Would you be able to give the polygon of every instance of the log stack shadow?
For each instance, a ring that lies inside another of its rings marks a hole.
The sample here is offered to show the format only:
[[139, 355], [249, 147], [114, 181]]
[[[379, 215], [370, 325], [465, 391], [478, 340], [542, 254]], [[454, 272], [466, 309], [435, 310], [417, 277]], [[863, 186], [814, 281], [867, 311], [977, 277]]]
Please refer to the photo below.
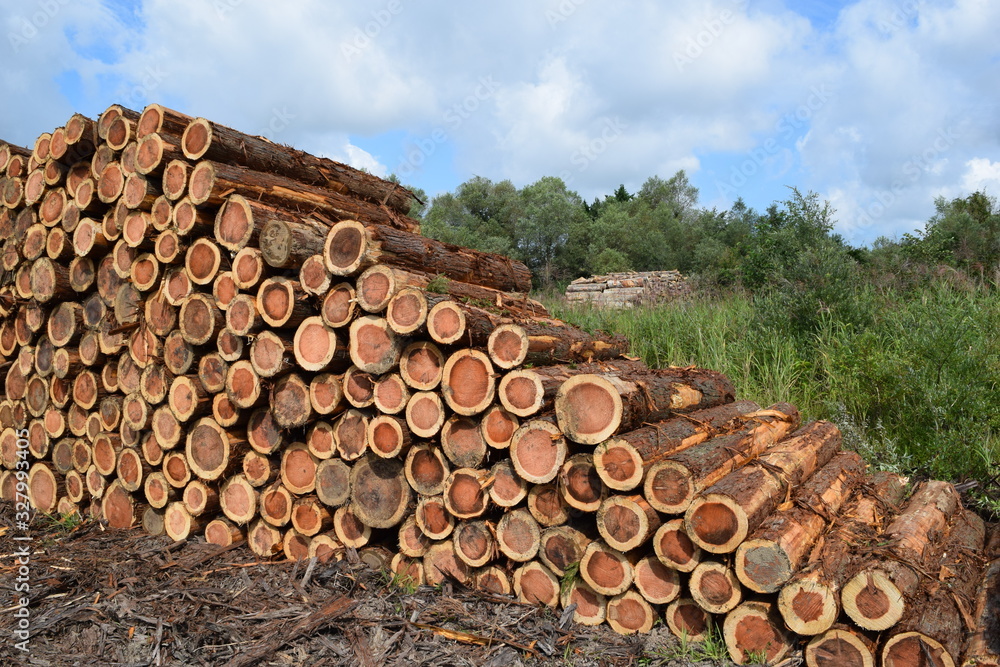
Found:
[[114, 105], [94, 121], [78, 115], [27, 149], [0, 144], [0, 464], [0, 495], [47, 513], [80, 513], [122, 529], [138, 526], [178, 541], [194, 537], [225, 546], [243, 541], [259, 557], [338, 559], [350, 551], [414, 584], [456, 583], [568, 611], [585, 626], [606, 623], [620, 633], [648, 632], [660, 619], [675, 633], [697, 641], [718, 626], [735, 662], [778, 662], [800, 647], [809, 666], [996, 664], [998, 537], [961, 503], [953, 485], [927, 481], [911, 490], [900, 476], [869, 472], [858, 455], [841, 450], [840, 432], [830, 422], [801, 423], [796, 407], [737, 401], [735, 388], [723, 374], [700, 368], [651, 369], [626, 357], [627, 341], [560, 323], [528, 295], [532, 276], [521, 262], [424, 238], [407, 213], [412, 195], [403, 188], [357, 170], [153, 104], [140, 113]]

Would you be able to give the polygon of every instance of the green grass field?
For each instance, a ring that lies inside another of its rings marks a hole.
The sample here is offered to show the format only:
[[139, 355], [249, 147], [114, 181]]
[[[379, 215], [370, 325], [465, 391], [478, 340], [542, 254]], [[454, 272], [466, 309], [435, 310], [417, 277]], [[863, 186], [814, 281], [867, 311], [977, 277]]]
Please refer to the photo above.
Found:
[[766, 405], [785, 400], [798, 406], [806, 419], [830, 419], [843, 430], [845, 446], [861, 452], [874, 467], [958, 482], [979, 482], [972, 494], [989, 513], [1000, 514], [1000, 313], [1000, 300], [994, 291], [961, 287], [942, 282], [902, 294], [866, 288], [853, 292], [847, 306], [824, 312], [804, 330], [788, 318], [787, 304], [780, 299], [737, 294], [627, 310], [597, 309], [586, 305], [568, 304], [557, 296], [544, 299], [555, 316], [585, 328], [623, 334], [632, 342], [632, 352], [653, 367], [692, 364], [725, 372], [733, 380], [739, 396]]

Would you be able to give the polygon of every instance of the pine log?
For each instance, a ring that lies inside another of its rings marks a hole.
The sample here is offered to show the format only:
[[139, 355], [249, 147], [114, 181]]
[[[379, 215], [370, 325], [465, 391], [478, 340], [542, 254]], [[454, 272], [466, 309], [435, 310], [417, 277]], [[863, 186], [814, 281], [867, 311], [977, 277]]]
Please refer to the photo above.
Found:
[[452, 535], [456, 524], [455, 517], [447, 510], [443, 496], [420, 496], [414, 513], [416, 524], [424, 536], [433, 541], [438, 541], [446, 539]]
[[566, 525], [548, 527], [541, 532], [538, 555], [539, 560], [558, 576], [563, 577], [569, 568], [580, 562], [587, 546], [591, 540], [583, 533], [576, 529]]
[[185, 508], [192, 516], [200, 517], [207, 514], [213, 514], [220, 509], [219, 492], [217, 488], [211, 486], [200, 480], [192, 480], [183, 490], [182, 501]]
[[343, 402], [342, 376], [326, 373], [315, 376], [310, 383], [309, 393], [311, 406], [316, 413], [322, 415], [336, 415], [343, 411], [346, 407]]
[[504, 513], [496, 527], [496, 533], [497, 545], [501, 552], [514, 562], [526, 562], [534, 559], [539, 550], [541, 532], [538, 524], [527, 509], [521, 508]]
[[371, 374], [362, 371], [355, 366], [351, 366], [344, 372], [342, 381], [344, 398], [353, 406], [360, 409], [371, 407], [374, 403], [375, 377]]
[[223, 258], [219, 247], [209, 239], [199, 238], [189, 245], [185, 255], [185, 271], [192, 282], [202, 286], [211, 284], [222, 267]]
[[312, 415], [312, 411], [309, 393], [309, 385], [298, 375], [293, 373], [281, 377], [274, 385], [271, 390], [270, 400], [275, 421], [280, 427], [287, 429], [303, 426], [309, 421]]
[[445, 422], [440, 435], [442, 449], [451, 463], [460, 468], [478, 468], [484, 460], [487, 452], [487, 445], [481, 432], [479, 420], [458, 415], [454, 415]]
[[610, 547], [598, 539], [587, 545], [580, 563], [579, 570], [580, 575], [587, 584], [597, 592], [603, 595], [612, 596], [621, 594], [631, 586], [634, 578], [634, 565], [638, 560], [638, 554], [624, 554]]
[[540, 484], [551, 482], [558, 474], [568, 454], [568, 447], [565, 439], [557, 426], [550, 421], [533, 420], [521, 425], [513, 435], [509, 449], [510, 458], [518, 475], [529, 482]]
[[[265, 378], [278, 377], [296, 368], [294, 356], [294, 340], [290, 340], [287, 336], [283, 337], [273, 331], [261, 331], [254, 339], [250, 347], [249, 364], [255, 374]], [[257, 394], [260, 388], [247, 385], [242, 393], [252, 392]]]
[[446, 581], [452, 580], [462, 585], [468, 584], [471, 580], [471, 569], [457, 557], [453, 543], [449, 540], [432, 545], [423, 559], [425, 582], [432, 586], [442, 584]]
[[490, 524], [484, 521], [463, 521], [456, 524], [453, 538], [456, 554], [461, 560], [471, 567], [483, 567], [495, 558], [498, 552], [494, 535], [495, 528]]
[[511, 595], [513, 591], [508, 573], [503, 569], [495, 565], [482, 568], [476, 571], [474, 575], [473, 586], [480, 591], [497, 595]]
[[544, 565], [536, 561], [531, 561], [515, 569], [513, 576], [513, 588], [519, 602], [523, 604], [536, 605], [540, 604], [555, 609], [559, 603], [560, 584], [555, 575]]
[[974, 667], [1000, 667], [1000, 558], [989, 563], [984, 572], [976, 599], [973, 615], [974, 625], [973, 631], [969, 635], [964, 649], [963, 666]]
[[561, 385], [575, 375], [591, 373], [642, 371], [648, 370], [641, 361], [616, 360], [591, 364], [581, 364], [570, 366], [546, 366], [513, 370], [505, 374], [500, 382], [498, 390], [499, 400], [506, 409], [520, 417], [527, 417], [542, 412], [550, 412], [553, 408], [556, 395]]
[[438, 273], [451, 279], [504, 291], [523, 292], [530, 290], [531, 280], [530, 271], [522, 264], [498, 255], [462, 248], [381, 224], [365, 224], [352, 220], [345, 220], [333, 226], [327, 236], [324, 254], [328, 270], [335, 275], [353, 275], [375, 264], [383, 263], [408, 270]]
[[390, 528], [401, 522], [412, 500], [412, 492], [403, 473], [403, 464], [397, 460], [389, 460], [371, 456], [360, 458], [352, 467], [351, 476], [351, 507], [355, 515], [366, 524], [374, 528]]
[[293, 504], [292, 494], [279, 482], [275, 482], [260, 491], [258, 501], [258, 512], [263, 520], [275, 527], [285, 527], [290, 523]]
[[116, 480], [111, 482], [103, 494], [101, 501], [101, 512], [111, 528], [124, 529], [131, 528], [141, 517], [147, 506], [135, 502], [134, 497], [122, 486], [120, 481]]
[[240, 527], [223, 518], [217, 518], [210, 521], [206, 526], [204, 532], [205, 539], [207, 543], [217, 545], [221, 547], [228, 547], [234, 544], [242, 542], [246, 540], [245, 530]]
[[408, 213], [413, 194], [401, 186], [372, 176], [343, 164], [270, 142], [265, 139], [244, 134], [199, 117], [189, 122], [183, 133], [182, 147], [188, 160], [215, 159], [232, 162], [260, 171], [277, 173], [304, 183], [363, 198], [380, 206], [384, 205], [400, 214]]
[[654, 552], [663, 564], [680, 572], [692, 572], [701, 560], [701, 549], [691, 541], [684, 528], [684, 520], [679, 518], [663, 523], [653, 537]]
[[405, 410], [406, 421], [411, 433], [421, 438], [432, 438], [439, 432], [445, 421], [445, 408], [438, 393], [423, 391], [412, 394]]
[[253, 553], [261, 557], [269, 558], [283, 550], [283, 537], [280, 531], [266, 522], [262, 519], [254, 522], [250, 528], [247, 537], [247, 541]]
[[496, 449], [508, 449], [513, 436], [520, 425], [518, 418], [499, 405], [494, 405], [483, 413], [480, 423], [480, 428], [484, 439], [489, 447]]
[[563, 499], [567, 505], [581, 511], [590, 512], [596, 512], [601, 506], [607, 495], [608, 491], [597, 473], [592, 454], [586, 453], [581, 453], [570, 456], [563, 465], [558, 476], [558, 487]]
[[527, 362], [538, 365], [573, 362], [590, 362], [621, 357], [627, 350], [627, 342], [621, 337], [613, 337], [601, 334], [589, 334], [577, 328], [555, 319], [534, 319], [499, 325], [489, 337], [488, 346], [490, 357], [500, 368], [510, 369]]
[[300, 495], [309, 494], [315, 491], [317, 470], [319, 462], [311, 453], [305, 443], [297, 442], [287, 446], [282, 453], [280, 469], [281, 484], [293, 494]]
[[136, 136], [140, 139], [155, 133], [164, 133], [178, 137], [182, 135], [187, 126], [193, 119], [182, 113], [154, 103], [146, 106], [139, 116], [136, 126]]
[[723, 626], [723, 637], [732, 659], [738, 664], [750, 664], [761, 659], [768, 664], [775, 664], [782, 660], [792, 649], [792, 639], [783, 626], [774, 603], [752, 600], [745, 602], [727, 614]]
[[371, 316], [364, 316], [353, 321], [350, 326], [349, 347], [351, 361], [363, 371], [378, 375], [389, 371], [399, 363], [402, 345], [402, 340], [390, 329], [383, 318]]
[[[413, 287], [406, 287], [397, 291], [388, 302], [385, 315], [390, 327], [399, 335], [410, 335], [424, 329], [430, 309], [440, 302], [448, 298], [446, 295], [432, 293]], [[387, 267], [376, 266], [369, 269], [359, 278], [359, 283], [364, 283], [371, 291], [371, 286], [375, 279], [365, 275], [378, 269], [386, 269]], [[386, 288], [386, 294], [390, 291]], [[369, 296], [365, 295], [366, 301]]]
[[28, 474], [27, 483], [28, 491], [27, 495], [32, 508], [45, 514], [55, 513], [59, 500], [59, 492], [62, 480], [58, 478], [46, 462], [36, 462], [31, 467]]
[[451, 472], [445, 481], [443, 495], [445, 507], [450, 514], [460, 520], [467, 520], [478, 518], [486, 511], [488, 502], [488, 491], [484, 488], [484, 484], [487, 480], [487, 471], [470, 468], [460, 468]]
[[713, 626], [711, 616], [692, 599], [681, 597], [667, 605], [664, 616], [668, 627], [674, 635], [686, 642], [703, 642], [709, 637]]
[[518, 505], [528, 494], [527, 482], [517, 474], [509, 460], [499, 460], [491, 470], [491, 475], [494, 481], [490, 488], [490, 496], [493, 503], [500, 507], [509, 508]]
[[887, 543], [880, 554], [872, 556], [842, 587], [841, 600], [845, 613], [861, 628], [876, 631], [886, 630], [898, 623], [908, 608], [908, 602], [920, 587], [922, 573], [936, 568], [935, 558], [950, 518], [961, 505], [960, 498], [952, 485], [944, 482], [926, 482], [916, 491], [905, 508], [885, 531]]
[[[417, 524], [415, 515], [411, 515], [405, 519], [398, 529], [398, 547], [401, 555], [410, 558], [422, 558], [426, 553], [433, 541], [426, 537]], [[473, 534], [478, 536], [478, 531], [474, 531]]]
[[185, 454], [190, 468], [199, 478], [209, 481], [218, 480], [237, 469], [248, 446], [245, 437], [225, 430], [212, 418], [206, 416], [194, 423], [187, 436]]
[[876, 663], [875, 656], [876, 645], [873, 641], [856, 629], [842, 625], [828, 630], [812, 639], [806, 647], [804, 653], [807, 667], [875, 667]]
[[699, 563], [692, 572], [688, 584], [691, 596], [703, 609], [712, 614], [722, 614], [727, 613], [736, 608], [744, 598], [742, 588], [733, 570], [722, 562], [707, 560]]
[[[316, 558], [319, 563], [326, 563], [343, 559], [346, 547], [337, 540], [335, 531], [329, 532], [315, 536], [310, 543], [308, 556], [311, 558]], [[422, 574], [422, 566], [420, 570]]]
[[301, 534], [307, 537], [311, 537], [332, 528], [332, 514], [318, 499], [314, 494], [296, 499], [294, 503], [291, 520], [293, 528]]
[[597, 529], [608, 545], [623, 552], [630, 551], [637, 548], [649, 540], [660, 526], [661, 522], [657, 513], [642, 496], [637, 494], [630, 496], [609, 496], [601, 505], [596, 516]]
[[582, 444], [597, 444], [618, 432], [634, 430], [644, 423], [663, 419], [677, 412], [686, 412], [732, 402], [734, 391], [729, 380], [717, 372], [700, 369], [669, 368], [657, 371], [629, 373], [576, 375], [562, 385], [556, 397], [555, 408], [560, 427], [569, 439]]
[[375, 384], [373, 390], [373, 403], [378, 411], [388, 415], [395, 415], [404, 411], [410, 396], [410, 392], [402, 378], [398, 373], [390, 373], [381, 377]]
[[656, 605], [668, 604], [678, 598], [683, 590], [678, 572], [659, 561], [655, 555], [649, 555], [639, 560], [636, 564], [634, 570], [634, 583], [635, 587], [645, 600]]
[[566, 524], [570, 518], [571, 507], [565, 503], [561, 494], [555, 483], [533, 484], [527, 494], [527, 506], [532, 515], [539, 524], [544, 527], [549, 527]]
[[322, 297], [327, 294], [331, 286], [332, 280], [332, 276], [326, 269], [322, 254], [317, 254], [309, 257], [302, 261], [299, 270], [299, 280], [304, 291], [313, 296]]
[[972, 616], [976, 591], [981, 582], [981, 557], [986, 533], [984, 521], [972, 511], [959, 509], [949, 523], [944, 549], [934, 582], [923, 583], [917, 597], [909, 599], [903, 616], [893, 628], [893, 635], [882, 645], [882, 664], [888, 667], [901, 667], [925, 659], [928, 652], [932, 656], [934, 664], [958, 664], [962, 656], [963, 641], [967, 632], [973, 630]]
[[607, 601], [605, 597], [595, 591], [584, 581], [577, 579], [562, 591], [560, 601], [563, 608], [568, 610], [574, 604], [573, 621], [582, 625], [591, 626], [598, 626], [606, 620], [606, 609]]
[[760, 410], [760, 405], [750, 401], [739, 401], [732, 403], [683, 415], [625, 433], [600, 443], [593, 452], [594, 463], [600, 477], [609, 488], [620, 491], [629, 491], [638, 487], [652, 464], [730, 430], [729, 426], [745, 425], [736, 418]]
[[347, 461], [352, 461], [364, 455], [368, 449], [368, 427], [370, 419], [368, 413], [352, 409], [341, 414], [334, 424], [334, 436], [339, 456]]
[[320, 314], [326, 324], [334, 328], [346, 326], [352, 321], [357, 312], [356, 299], [356, 293], [352, 285], [345, 282], [332, 286], [322, 300]]
[[316, 493], [321, 502], [331, 507], [338, 507], [346, 503], [350, 498], [350, 468], [343, 460], [331, 458], [320, 462], [316, 469]]
[[797, 486], [819, 468], [826, 464], [839, 449], [841, 440], [840, 431], [830, 422], [815, 422], [803, 428], [759, 458], [728, 475], [702, 491], [702, 495], [693, 501], [685, 514], [686, 529], [692, 540], [704, 550], [714, 553], [731, 553], [775, 509], [790, 487]]
[[735, 559], [736, 573], [743, 585], [758, 593], [775, 593], [796, 573], [808, 556], [813, 545], [825, 528], [838, 514], [839, 510], [862, 479], [865, 463], [855, 452], [840, 452], [801, 487], [792, 499], [773, 514], [737, 548]]
[[349, 506], [341, 506], [334, 511], [334, 529], [337, 539], [346, 546], [357, 549], [366, 545], [371, 540], [372, 528], [357, 518]]
[[411, 439], [409, 431], [404, 420], [390, 415], [381, 414], [376, 416], [369, 421], [367, 428], [367, 438], [370, 451], [377, 456], [388, 459], [400, 457], [408, 450], [411, 444]]
[[445, 363], [444, 355], [434, 343], [423, 341], [415, 341], [406, 346], [401, 352], [399, 360], [399, 373], [405, 384], [419, 391], [432, 391], [439, 385], [443, 376], [443, 370]]

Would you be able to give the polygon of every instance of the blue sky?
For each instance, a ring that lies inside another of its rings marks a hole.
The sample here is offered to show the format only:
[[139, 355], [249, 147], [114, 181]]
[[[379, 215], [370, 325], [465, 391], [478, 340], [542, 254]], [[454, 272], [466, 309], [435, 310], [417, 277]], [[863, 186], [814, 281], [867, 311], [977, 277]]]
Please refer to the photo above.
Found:
[[363, 2], [224, 0], [0, 0], [4, 54], [0, 77], [0, 139], [28, 145], [78, 111], [95, 117], [113, 102], [139, 109], [154, 101], [383, 174], [394, 172], [432, 195], [450, 191], [475, 174], [524, 186], [550, 174], [561, 176], [587, 200], [612, 192], [621, 183], [634, 192], [652, 174], [667, 178], [683, 168], [700, 191], [700, 205], [726, 209], [737, 196], [759, 209], [787, 196], [789, 185], [817, 192], [836, 207], [838, 229], [855, 244], [919, 229], [933, 212], [934, 197], [957, 197], [980, 188], [995, 196], [1000, 189], [1000, 45], [993, 32], [1000, 23], [1000, 3], [989, 0], [729, 0], [693, 1], [511, 0], [505, 3], [380, 0]]

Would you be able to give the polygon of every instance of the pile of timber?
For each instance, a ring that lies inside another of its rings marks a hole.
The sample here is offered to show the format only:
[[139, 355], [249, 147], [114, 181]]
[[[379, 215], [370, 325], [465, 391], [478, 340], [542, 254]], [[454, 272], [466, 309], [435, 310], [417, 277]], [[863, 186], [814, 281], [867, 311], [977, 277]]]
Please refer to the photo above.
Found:
[[151, 104], [141, 114], [115, 105], [95, 122], [78, 115], [27, 150], [0, 144], [0, 374], [0, 496], [45, 512], [80, 513], [121, 529], [140, 524], [151, 533], [228, 545], [243, 541], [259, 557], [336, 559], [356, 556], [420, 585], [450, 580], [530, 603], [571, 609], [575, 621], [628, 633], [649, 631], [659, 617], [677, 634], [698, 641], [718, 623], [734, 660], [780, 662], [799, 642], [810, 665], [926, 665], [995, 664], [997, 603], [999, 535], [988, 541], [982, 520], [963, 508], [952, 485], [926, 481], [910, 493], [898, 475], [868, 474], [858, 455], [840, 450], [840, 433], [827, 421], [801, 425], [796, 407], [739, 401], [724, 375], [700, 368], [651, 369], [624, 356], [624, 340], [586, 333], [555, 320], [526, 295], [531, 277], [522, 263], [420, 237], [405, 190], [355, 170]]
[[566, 300], [572, 302], [585, 302], [600, 306], [620, 308], [625, 308], [643, 305], [653, 305], [673, 300], [690, 294], [691, 288], [685, 276], [675, 270], [665, 271], [617, 273], [576, 279], [566, 288]]

